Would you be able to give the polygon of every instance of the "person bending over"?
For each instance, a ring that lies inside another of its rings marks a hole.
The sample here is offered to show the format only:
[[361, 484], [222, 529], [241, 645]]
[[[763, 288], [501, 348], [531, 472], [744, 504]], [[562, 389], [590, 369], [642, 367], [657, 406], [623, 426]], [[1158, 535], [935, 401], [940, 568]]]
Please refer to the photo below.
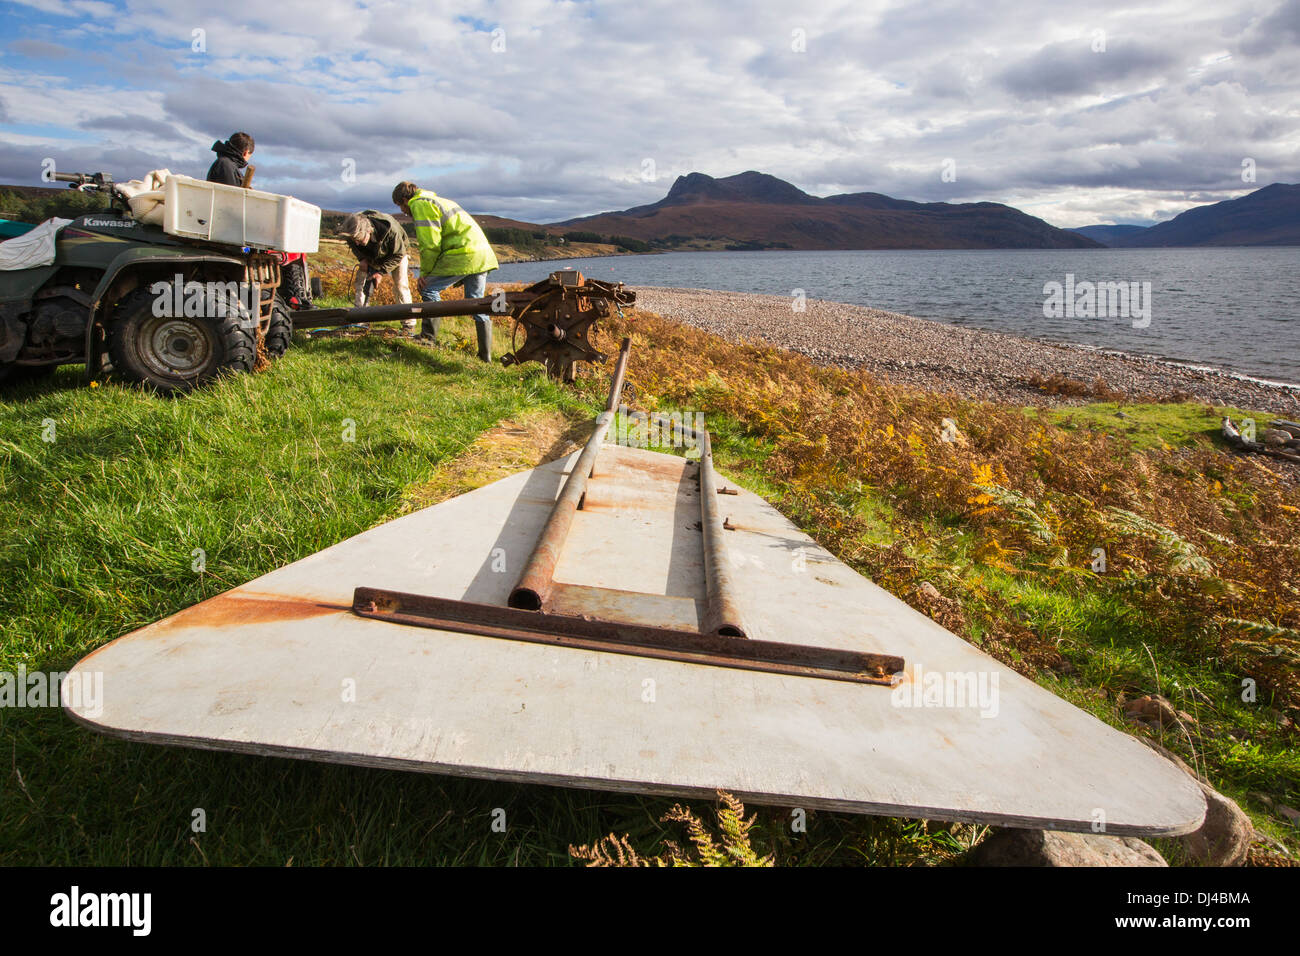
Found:
[[[339, 227], [338, 235], [346, 242], [359, 264], [354, 285], [354, 305], [359, 307], [367, 304], [374, 282], [385, 275], [390, 277], [394, 285], [398, 302], [408, 304], [412, 301], [407, 278], [409, 265], [408, 237], [402, 227], [393, 216], [368, 208], [357, 214], [349, 215]], [[415, 319], [403, 320], [403, 328], [409, 333], [415, 333], [417, 324]]]

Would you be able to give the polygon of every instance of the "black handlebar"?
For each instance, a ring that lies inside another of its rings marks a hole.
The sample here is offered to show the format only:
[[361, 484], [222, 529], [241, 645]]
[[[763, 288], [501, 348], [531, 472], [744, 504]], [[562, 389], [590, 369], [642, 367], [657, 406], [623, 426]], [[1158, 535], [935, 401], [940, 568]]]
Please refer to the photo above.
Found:
[[110, 188], [113, 184], [112, 176], [104, 173], [87, 174], [83, 173], [64, 173], [54, 172], [51, 176], [51, 180], [71, 183], [74, 188], [80, 186], [94, 186], [98, 188]]

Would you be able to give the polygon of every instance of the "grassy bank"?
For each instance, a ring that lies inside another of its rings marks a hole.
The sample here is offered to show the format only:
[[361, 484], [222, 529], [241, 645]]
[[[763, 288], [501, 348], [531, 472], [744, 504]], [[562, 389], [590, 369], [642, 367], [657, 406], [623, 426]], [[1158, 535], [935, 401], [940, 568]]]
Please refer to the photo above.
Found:
[[[631, 380], [642, 408], [707, 412], [722, 470], [765, 496], [847, 562], [997, 657], [1113, 725], [1162, 740], [1252, 813], [1259, 829], [1296, 850], [1300, 844], [1268, 804], [1300, 801], [1295, 653], [1300, 644], [1300, 496], [1259, 461], [1227, 457], [1204, 432], [1200, 419], [1218, 412], [1187, 405], [1042, 411], [966, 403], [893, 388], [771, 349], [738, 346], [644, 315], [606, 327], [606, 343], [627, 331], [635, 340]], [[594, 378], [572, 391], [555, 388], [532, 366], [509, 370], [475, 361], [468, 320], [450, 320], [436, 351], [381, 336], [303, 340], [264, 374], [232, 378], [181, 400], [114, 386], [78, 388], [75, 370], [0, 397], [0, 576], [0, 670], [61, 670], [110, 639], [405, 512], [524, 466], [603, 399], [604, 382]], [[731, 810], [697, 802], [675, 814], [672, 801], [162, 748], [108, 740], [74, 725], [55, 709], [0, 709], [0, 744], [10, 763], [0, 795], [0, 863], [375, 864], [559, 864], [572, 861], [569, 849], [616, 833], [633, 853], [656, 854], [672, 839], [700, 858], [691, 816], [719, 840], [784, 863], [931, 864], [953, 860], [983, 835], [980, 827], [816, 813], [806, 835], [791, 834], [781, 810], [765, 810], [742, 837]], [[1156, 691], [1169, 697], [1191, 720], [1159, 732], [1125, 722], [1122, 701]], [[507, 833], [490, 829], [496, 807], [507, 811]], [[1090, 570], [1095, 547], [1107, 551], [1107, 571]], [[196, 807], [207, 813], [206, 832], [190, 829]], [[1245, 678], [1259, 690], [1251, 703], [1241, 698]], [[505, 438], [517, 432], [533, 436], [523, 449]], [[1177, 848], [1155, 841], [1174, 863]]]

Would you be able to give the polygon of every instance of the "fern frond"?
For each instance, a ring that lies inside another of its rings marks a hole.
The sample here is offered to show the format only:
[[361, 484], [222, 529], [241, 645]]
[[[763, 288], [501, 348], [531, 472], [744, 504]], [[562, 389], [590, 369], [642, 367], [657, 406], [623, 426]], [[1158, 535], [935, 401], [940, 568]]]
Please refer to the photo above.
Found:
[[1046, 544], [1054, 543], [1057, 536], [1037, 510], [1038, 505], [1034, 500], [1015, 491], [997, 484], [974, 484], [976, 488], [991, 498], [994, 503], [1012, 514], [1014, 523], [1025, 531], [1032, 537]]
[[1165, 563], [1167, 573], [1191, 576], [1210, 576], [1214, 570], [1211, 562], [1200, 553], [1195, 545], [1165, 526], [1128, 510], [1116, 507], [1109, 507], [1103, 519], [1107, 526], [1116, 533], [1134, 535], [1149, 541], [1154, 544]]

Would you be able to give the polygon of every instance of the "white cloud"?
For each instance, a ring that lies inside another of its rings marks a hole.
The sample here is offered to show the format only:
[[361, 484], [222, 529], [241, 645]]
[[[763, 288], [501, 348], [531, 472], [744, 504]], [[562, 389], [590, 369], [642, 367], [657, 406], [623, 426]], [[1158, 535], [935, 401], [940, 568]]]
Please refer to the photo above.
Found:
[[49, 14], [68, 17], [110, 17], [119, 13], [112, 4], [98, 0], [13, 0], [18, 4]]
[[[1105, 0], [1079, 0], [1066, 8], [1051, 2], [842, 3], [820, 0], [691, 4], [660, 0], [625, 3], [471, 0], [437, 11], [416, 3], [287, 0], [240, 9], [193, 0], [126, 0], [126, 13], [91, 22], [113, 32], [70, 65], [51, 57], [34, 73], [10, 68], [0, 47], [0, 99], [7, 105], [4, 126], [50, 126], [50, 150], [93, 136], [107, 154], [129, 158], [141, 150], [201, 176], [211, 140], [244, 128], [257, 138], [258, 184], [324, 203], [384, 204], [395, 178], [419, 175], [478, 211], [554, 220], [661, 199], [676, 174], [697, 170], [720, 176], [754, 167], [813, 192], [874, 191], [922, 201], [1018, 200], [1057, 225], [1072, 225], [1180, 211], [1198, 198], [1239, 195], [1241, 157], [1256, 159], [1261, 184], [1300, 180], [1300, 64], [1287, 43], [1300, 2], [1181, 0], [1118, 8]], [[26, 0], [26, 9], [83, 18], [97, 0]], [[340, 195], [337, 174], [341, 156], [357, 159], [358, 183]], [[86, 46], [70, 22], [64, 33], [36, 39]], [[660, 179], [646, 184], [639, 175], [645, 158], [653, 159]], [[955, 159], [959, 178], [945, 183], [939, 174], [945, 158]], [[193, 30], [205, 30], [206, 53], [191, 52]], [[794, 29], [806, 32], [806, 52], [791, 49]], [[505, 52], [493, 53], [493, 29], [504, 29]], [[1106, 31], [1106, 51], [1092, 51], [1096, 30]]]

